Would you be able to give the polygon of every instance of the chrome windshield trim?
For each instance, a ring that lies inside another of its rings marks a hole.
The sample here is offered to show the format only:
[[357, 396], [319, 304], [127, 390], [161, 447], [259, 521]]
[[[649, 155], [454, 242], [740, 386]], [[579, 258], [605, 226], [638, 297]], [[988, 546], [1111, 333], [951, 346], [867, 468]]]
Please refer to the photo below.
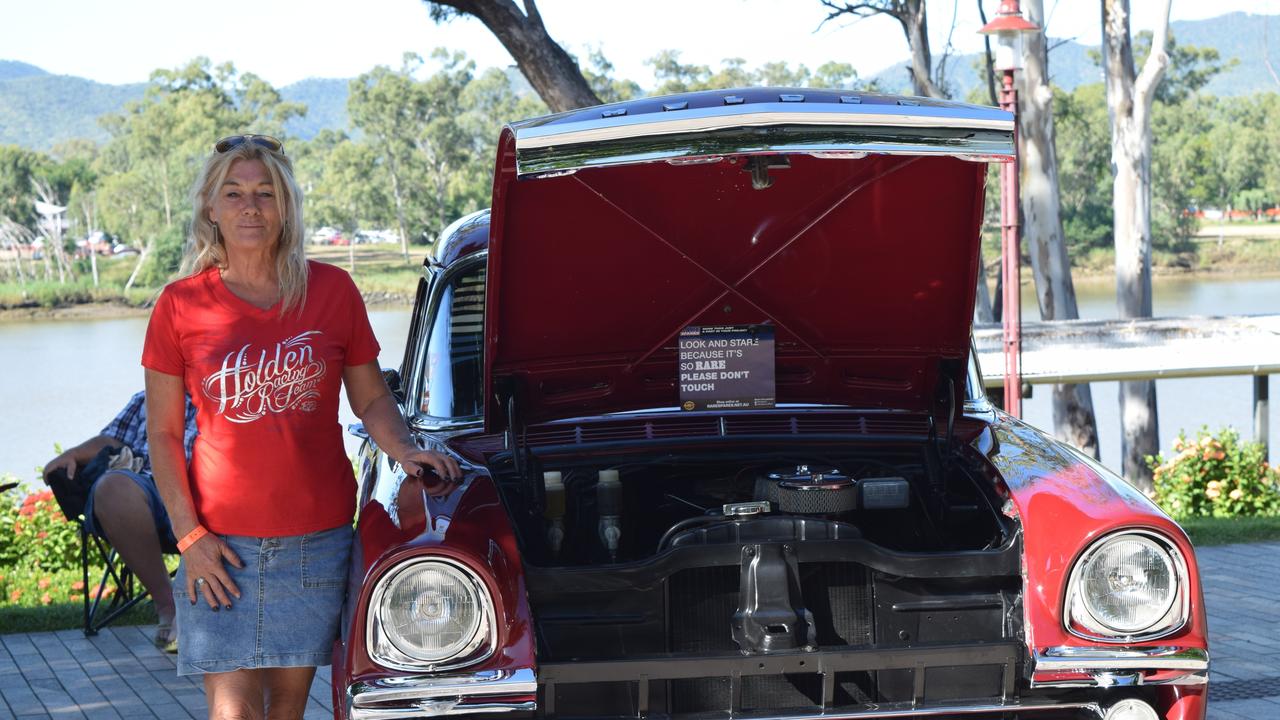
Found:
[[1036, 672], [1155, 670], [1177, 670], [1191, 672], [1207, 672], [1209, 668], [1209, 652], [1201, 648], [1155, 647], [1135, 648], [1107, 648], [1051, 647], [1034, 653], [1034, 668]]
[[[525, 711], [536, 709], [536, 704], [518, 697], [535, 695], [537, 691], [536, 675], [532, 668], [519, 668], [512, 670], [492, 670], [456, 675], [391, 677], [369, 682], [357, 682], [347, 689], [348, 706], [352, 720], [389, 720], [394, 718], [426, 717], [484, 712]], [[510, 702], [464, 704], [465, 699], [494, 697], [512, 698]]]
[[416, 347], [406, 349], [412, 356], [408, 378], [402, 375], [401, 384], [405, 394], [405, 416], [411, 428], [422, 430], [442, 430], [482, 424], [483, 419], [479, 416], [448, 418], [429, 415], [421, 410], [421, 398], [424, 367], [434, 320], [445, 288], [460, 274], [487, 262], [488, 250], [482, 250], [457, 260], [446, 269], [435, 271], [430, 294], [422, 309]]
[[786, 125], [988, 130], [1012, 133], [1014, 120], [1007, 113], [992, 108], [915, 106], [910, 113], [903, 112], [901, 106], [883, 105], [846, 105], [816, 104], [808, 107], [785, 103], [764, 103], [749, 105], [700, 108], [684, 111], [596, 119], [571, 123], [516, 128], [516, 151], [575, 144], [605, 142], [655, 136]]

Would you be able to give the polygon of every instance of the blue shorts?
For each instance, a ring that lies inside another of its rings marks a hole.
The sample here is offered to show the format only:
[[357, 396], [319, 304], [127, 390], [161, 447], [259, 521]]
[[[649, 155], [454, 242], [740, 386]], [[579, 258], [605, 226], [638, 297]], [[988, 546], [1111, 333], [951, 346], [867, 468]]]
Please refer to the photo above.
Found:
[[[129, 477], [141, 488], [148, 504], [162, 547], [172, 548], [176, 546], [176, 542], [168, 515], [151, 473], [139, 473], [127, 470], [112, 470], [103, 474], [119, 474]], [[93, 489], [88, 495], [84, 509], [85, 525], [88, 532], [111, 541], [99, 526], [94, 514], [94, 503], [97, 487], [96, 482]]]
[[242, 594], [239, 600], [231, 597], [232, 609], [213, 611], [198, 590], [195, 604], [187, 594], [186, 562], [181, 563], [173, 584], [179, 637], [178, 675], [190, 675], [269, 667], [321, 666], [330, 664], [346, 593], [349, 561], [353, 538], [353, 527], [348, 524], [331, 529], [299, 536], [261, 538], [245, 536], [221, 536], [242, 561], [244, 567], [224, 566]]

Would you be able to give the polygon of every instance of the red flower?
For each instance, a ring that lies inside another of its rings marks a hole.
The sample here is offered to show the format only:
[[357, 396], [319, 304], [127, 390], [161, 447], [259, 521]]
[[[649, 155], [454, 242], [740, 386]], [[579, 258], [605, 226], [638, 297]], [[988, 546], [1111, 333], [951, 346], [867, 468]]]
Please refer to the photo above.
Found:
[[47, 592], [41, 596], [40, 601], [43, 605], [47, 605], [51, 604], [53, 599], [51, 595]]
[[75, 593], [70, 593], [68, 599], [71, 601], [78, 601], [82, 599], [82, 595]]
[[37, 533], [36, 537], [41, 540], [45, 539], [48, 535], [48, 531], [41, 531]]
[[39, 589], [44, 590], [48, 588], [51, 583], [51, 578], [46, 577], [40, 579], [37, 584]]
[[18, 602], [21, 597], [22, 593], [21, 589], [14, 589], [10, 594], [9, 598], [10, 602], [14, 603]]
[[85, 589], [85, 584], [83, 580], [77, 580], [71, 584], [71, 589], [75, 591], [81, 591]]

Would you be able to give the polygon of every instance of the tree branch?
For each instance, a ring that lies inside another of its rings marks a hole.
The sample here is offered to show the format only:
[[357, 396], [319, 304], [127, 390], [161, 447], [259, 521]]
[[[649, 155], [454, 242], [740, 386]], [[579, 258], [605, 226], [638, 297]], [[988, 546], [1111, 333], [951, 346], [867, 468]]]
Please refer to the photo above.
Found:
[[842, 15], [849, 14], [858, 19], [864, 19], [881, 14], [889, 15], [897, 20], [906, 31], [908, 14], [898, 0], [888, 0], [880, 2], [836, 2], [836, 0], [818, 0], [822, 5], [831, 11], [822, 21], [817, 28], [820, 29], [829, 21], [833, 20]]
[[1135, 88], [1136, 101], [1145, 109], [1150, 107], [1157, 89], [1169, 64], [1169, 58], [1167, 50], [1169, 29], [1169, 22], [1172, 0], [1164, 0], [1160, 22], [1156, 25], [1152, 40], [1151, 50], [1136, 81]]

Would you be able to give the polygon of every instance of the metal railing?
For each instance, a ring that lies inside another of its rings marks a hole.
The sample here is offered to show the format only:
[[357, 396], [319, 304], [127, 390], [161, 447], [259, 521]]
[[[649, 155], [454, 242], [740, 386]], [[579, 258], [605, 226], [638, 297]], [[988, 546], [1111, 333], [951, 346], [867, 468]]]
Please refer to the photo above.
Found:
[[[1266, 447], [1269, 434], [1269, 375], [1280, 373], [1280, 315], [1260, 315], [1208, 317], [1173, 317], [1127, 320], [1083, 320], [1022, 323], [1022, 379], [1025, 384], [1048, 384], [1244, 375], [1253, 376], [1254, 437]], [[973, 331], [986, 387], [1002, 387], [1004, 371], [1001, 327], [995, 324], [978, 324]]]

